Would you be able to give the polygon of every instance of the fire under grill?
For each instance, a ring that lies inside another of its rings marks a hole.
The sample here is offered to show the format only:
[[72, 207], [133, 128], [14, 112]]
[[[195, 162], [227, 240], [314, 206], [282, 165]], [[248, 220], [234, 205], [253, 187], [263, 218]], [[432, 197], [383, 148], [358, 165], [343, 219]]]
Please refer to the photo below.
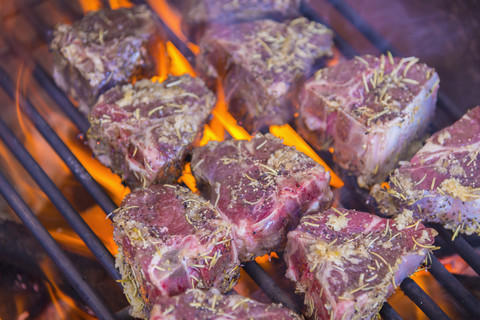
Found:
[[[14, 56], [23, 62], [22, 68], [30, 71], [41, 95], [67, 116], [82, 138], [89, 127], [89, 123], [68, 98], [53, 82], [50, 71], [33, 52], [50, 41], [50, 27], [40, 15], [49, 6], [55, 6], [56, 12], [60, 12], [59, 21], [67, 20], [76, 21], [83, 15], [70, 1], [20, 1], [2, 16], [0, 52], [3, 60]], [[93, 254], [111, 279], [120, 281], [121, 277], [115, 266], [114, 257], [64, 193], [43, 169], [44, 165], [37, 162], [10, 127], [7, 114], [0, 122], [0, 136], [6, 148], [2, 148], [2, 158], [13, 157], [18, 161]], [[37, 99], [19, 89], [22, 85], [13, 80], [19, 70], [10, 70], [3, 63], [0, 72], [0, 85], [2, 89], [3, 104], [17, 102], [21, 111], [52, 148], [78, 182], [107, 216], [118, 207], [109, 193], [95, 180], [57, 131], [52, 128]], [[77, 266], [52, 237], [16, 189], [5, 175], [11, 172], [0, 173], [0, 191], [4, 199], [44, 248], [54, 263], [84, 302], [99, 319], [129, 318], [125, 310], [112, 310], [104, 299], [83, 276]], [[479, 237], [454, 235], [439, 225], [433, 225], [439, 233], [436, 243], [442, 247], [431, 259], [428, 271], [456, 301], [465, 316], [472, 318], [480, 318], [480, 303], [471, 291], [441, 263], [438, 257], [457, 253], [477, 274], [480, 274], [480, 256], [474, 247], [479, 243]], [[389, 51], [398, 57], [403, 54], [387, 41], [352, 8], [343, 1], [330, 0], [324, 3], [334, 10], [340, 21], [348, 26], [379, 52]], [[243, 268], [272, 301], [279, 302], [292, 309], [298, 311], [301, 307], [284, 288], [278, 285], [272, 278], [256, 261], [245, 263]], [[442, 309], [414, 280], [407, 278], [399, 287], [430, 319], [450, 319]], [[464, 111], [456, 107], [442, 91], [439, 95], [437, 112], [432, 131], [436, 131], [460, 118]], [[190, 63], [194, 63], [195, 55], [160, 17], [159, 22], [165, 28], [168, 38]], [[27, 39], [33, 47], [26, 46], [24, 39], [18, 39], [9, 32], [14, 26], [6, 26], [11, 17], [19, 17], [23, 27], [37, 35], [35, 39]], [[344, 187], [339, 201], [343, 207], [360, 209], [357, 204], [365, 202], [365, 194]], [[340, 55], [350, 59], [359, 53], [344, 35], [346, 30], [339, 30], [336, 34], [335, 43]], [[309, 19], [321, 22], [336, 31], [336, 27], [320, 14], [320, 4], [302, 4], [302, 11]], [[401, 315], [387, 302], [380, 311], [384, 319], [401, 319]], [[329, 165], [333, 164], [327, 155], [322, 155]]]

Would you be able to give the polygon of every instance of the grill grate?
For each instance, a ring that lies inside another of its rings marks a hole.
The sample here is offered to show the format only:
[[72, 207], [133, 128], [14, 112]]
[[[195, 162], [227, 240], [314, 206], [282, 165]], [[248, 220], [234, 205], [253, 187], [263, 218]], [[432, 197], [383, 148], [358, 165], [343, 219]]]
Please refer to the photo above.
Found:
[[[85, 242], [114, 280], [121, 279], [114, 265], [113, 257], [84, 221], [9, 129], [4, 122], [0, 120], [0, 136], [11, 152], [23, 165], [77, 233]], [[43, 226], [38, 221], [32, 212], [4, 176], [0, 174], [0, 192], [12, 208], [37, 238], [80, 295], [100, 319], [113, 319], [120, 316], [112, 313], [78, 272]], [[107, 194], [95, 181], [39, 113], [28, 99], [21, 97], [20, 102], [23, 111], [65, 163], [78, 180], [107, 215], [117, 207]], [[49, 74], [28, 52], [24, 47], [6, 33], [7, 28], [1, 28], [0, 33], [10, 49], [32, 67], [34, 77], [44, 90], [70, 119], [81, 132], [85, 133], [89, 126], [88, 122], [76, 109], [65, 95], [54, 83]], [[480, 318], [480, 303], [436, 258], [432, 257], [430, 272], [473, 317]], [[333, 6], [382, 52], [389, 50], [400, 55], [394, 48], [342, 1], [338, 0], [330, 0], [329, 3]], [[272, 300], [280, 302], [294, 310], [299, 308], [256, 262], [248, 262], [244, 268]], [[448, 319], [448, 317], [436, 303], [410, 278], [402, 282], [401, 287], [409, 298], [431, 319]], [[476, 272], [480, 273], [480, 257], [465, 239], [461, 235], [451, 242], [452, 234], [440, 226], [434, 226], [447, 245], [452, 247]], [[48, 40], [48, 29], [28, 6], [22, 4], [18, 9], [42, 35], [44, 41]], [[169, 39], [190, 62], [194, 62], [194, 55], [159, 18], [160, 23], [166, 28]], [[11, 99], [15, 101], [15, 87], [5, 71], [0, 68], [0, 84]], [[447, 114], [451, 121], [456, 120], [460, 115], [445, 96], [440, 95], [439, 107]], [[347, 41], [337, 35], [335, 43], [343, 55], [350, 58], [358, 53]], [[380, 313], [385, 319], [402, 319], [399, 315], [389, 304], [385, 304]], [[70, 6], [62, 1], [57, 1], [68, 16], [77, 18], [78, 14]], [[302, 8], [306, 16], [313, 20], [321, 20], [312, 9], [304, 4]]]

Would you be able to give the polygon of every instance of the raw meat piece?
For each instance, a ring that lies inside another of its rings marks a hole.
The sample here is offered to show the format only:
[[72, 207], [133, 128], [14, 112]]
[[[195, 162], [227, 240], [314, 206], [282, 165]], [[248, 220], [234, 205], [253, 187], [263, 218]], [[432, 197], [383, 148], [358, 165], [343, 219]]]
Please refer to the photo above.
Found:
[[191, 288], [204, 288], [215, 287], [224, 292], [231, 289], [239, 276], [239, 261], [233, 244], [231, 225], [222, 219], [211, 204], [183, 187], [170, 185], [154, 185], [127, 195], [120, 208], [115, 212], [114, 223], [114, 238], [120, 250], [116, 257], [116, 263], [123, 277], [122, 283], [126, 294], [133, 307], [132, 315], [139, 317], [147, 317], [152, 305], [165, 296], [177, 295]]
[[245, 261], [272, 251], [283, 251], [287, 232], [295, 228], [302, 216], [316, 210], [328, 209], [333, 197], [329, 184], [330, 176], [323, 167], [304, 154], [291, 147], [283, 145], [280, 140], [269, 134], [264, 136], [259, 134], [250, 141], [242, 140], [232, 140], [220, 142], [210, 142], [205, 146], [194, 150], [192, 156], [192, 170], [200, 190], [220, 212], [224, 218], [232, 222], [240, 260]]
[[300, 0], [232, 0], [228, 1], [222, 0], [206, 0], [202, 1], [192, 0], [187, 0], [182, 8], [183, 11], [182, 20], [183, 31], [193, 39], [200, 39], [207, 27], [211, 24], [231, 24], [242, 21], [249, 21], [264, 18], [273, 18], [277, 20], [293, 18], [300, 16], [299, 10], [300, 6]]
[[376, 316], [385, 300], [403, 279], [413, 273], [424, 260], [432, 246], [436, 232], [432, 229], [425, 228], [418, 220], [416, 224], [411, 217], [411, 212], [406, 212], [395, 219], [384, 219], [367, 213], [343, 209], [330, 209], [324, 212], [304, 217], [298, 228], [288, 234], [288, 242], [284, 258], [288, 267], [286, 276], [296, 283], [298, 291], [305, 293], [305, 303], [308, 317], [315, 319], [369, 319]]
[[407, 58], [377, 57], [366, 55], [319, 71], [304, 85], [298, 100], [299, 114], [297, 125], [300, 134], [317, 149], [335, 148], [334, 157], [337, 164], [356, 175], [359, 187], [370, 187], [372, 184], [382, 182], [397, 165], [399, 160], [405, 159], [416, 150], [410, 151], [414, 141], [422, 136], [433, 118], [439, 82], [438, 76], [433, 69], [421, 63], [414, 57]]
[[79, 102], [80, 110], [87, 114], [101, 93], [118, 84], [127, 83], [134, 76], [152, 76], [156, 74], [155, 58], [159, 58], [159, 45], [162, 45], [164, 37], [154, 22], [153, 13], [144, 6], [140, 5], [129, 8], [123, 8], [115, 10], [105, 9], [89, 13], [81, 20], [76, 22], [72, 25], [57, 25], [50, 47], [53, 52], [54, 62], [53, 76], [57, 85]]
[[301, 320], [302, 318], [289, 309], [276, 304], [265, 304], [239, 295], [234, 293], [229, 295], [222, 295], [218, 290], [214, 289], [207, 291], [196, 289], [189, 290], [184, 294], [177, 296], [163, 299], [153, 307], [150, 320], [178, 320], [183, 319], [188, 320], [192, 319], [203, 320], [215, 320], [238, 319], [253, 320], [292, 319]]
[[480, 166], [480, 106], [471, 110], [458, 121], [452, 125], [436, 133], [428, 139], [424, 147], [417, 152], [410, 162], [403, 162], [400, 167], [390, 176], [390, 189], [384, 190], [377, 187], [373, 193], [382, 213], [392, 215], [405, 208], [414, 211], [414, 217], [426, 222], [437, 222], [454, 231], [469, 234], [480, 234]]
[[192, 146], [200, 137], [203, 130], [203, 126], [214, 106], [216, 99], [213, 94], [208, 90], [201, 79], [185, 75], [178, 77], [171, 77], [162, 83], [155, 83], [148, 80], [137, 81], [134, 85], [129, 84], [112, 88], [100, 97], [98, 102], [93, 109], [90, 117], [91, 127], [88, 133], [89, 144], [97, 158], [105, 165], [121, 176], [123, 181], [129, 186], [133, 188], [145, 187], [153, 183], [174, 181], [180, 176], [182, 163]]
[[209, 86], [216, 83], [213, 79], [221, 78], [226, 98], [229, 102], [229, 108], [234, 117], [250, 132], [257, 131], [271, 125], [280, 125], [289, 122], [293, 116], [293, 109], [290, 105], [289, 96], [295, 94], [296, 88], [304, 77], [309, 75], [315, 61], [322, 57], [332, 55], [332, 32], [324, 26], [302, 17], [287, 23], [282, 23], [271, 20], [261, 20], [236, 24], [228, 26], [214, 27], [208, 30], [200, 43], [200, 50], [196, 66], [202, 76], [206, 79]]

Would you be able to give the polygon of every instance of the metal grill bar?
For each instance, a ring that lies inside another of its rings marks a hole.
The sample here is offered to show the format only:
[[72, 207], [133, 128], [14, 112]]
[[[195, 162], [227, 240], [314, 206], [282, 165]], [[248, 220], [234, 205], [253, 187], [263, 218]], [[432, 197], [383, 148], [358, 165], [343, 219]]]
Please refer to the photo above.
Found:
[[477, 319], [480, 319], [480, 305], [477, 299], [455, 278], [440, 262], [434, 255], [431, 259], [431, 263], [429, 271], [441, 284], [469, 313]]
[[285, 306], [293, 310], [299, 314], [301, 314], [301, 307], [286, 294], [286, 292], [281, 288], [278, 285], [258, 263], [254, 261], [246, 262], [243, 268], [248, 274], [258, 285], [273, 301], [282, 303]]
[[[116, 209], [116, 205], [82, 165], [79, 161], [48, 124], [33, 106], [29, 100], [21, 97], [22, 101], [21, 105], [24, 111], [38, 130], [48, 142], [69, 168], [75, 176], [82, 184], [89, 193], [96, 201], [98, 203], [105, 213], [109, 214]], [[15, 101], [15, 88], [8, 76], [1, 68], [0, 71], [0, 84], [11, 99]]]
[[8, 128], [6, 124], [0, 118], [0, 137], [9, 149], [32, 177], [66, 220], [72, 228], [80, 237], [96, 257], [105, 269], [114, 280], [122, 279], [119, 273], [115, 267], [114, 258], [101, 241], [64, 196], [48, 176], [28, 152], [21, 143]]
[[34, 60], [22, 45], [21, 45], [5, 31], [8, 30], [3, 23], [0, 31], [0, 35], [8, 45], [27, 65], [31, 67], [34, 78], [41, 84], [44, 89], [62, 110], [71, 120], [81, 133], [86, 133], [90, 125], [88, 121], [70, 101], [66, 94], [55, 84], [53, 80], [38, 62]]
[[445, 320], [450, 319], [440, 307], [432, 300], [430, 296], [423, 291], [412, 279], [407, 278], [401, 283], [400, 287], [411, 300], [431, 319], [440, 320]]
[[[427, 311], [423, 310], [429, 317], [440, 318], [441, 318], [446, 315], [441, 310], [430, 298], [425, 292], [421, 291], [421, 290], [412, 280], [408, 279], [403, 282], [401, 286], [407, 294], [415, 303], [421, 307], [421, 306], [424, 302], [429, 305], [428, 306], [424, 307]], [[41, 81], [41, 79], [45, 80], [45, 79], [49, 80], [49, 82], [51, 85], [51, 91], [49, 90], [47, 91], [55, 100], [61, 107], [70, 105], [71, 109], [76, 111], [76, 110], [70, 102], [63, 93], [63, 92], [56, 87], [51, 80], [48, 75], [40, 66], [40, 71], [36, 71], [41, 75], [36, 75], [35, 77], [40, 84], [44, 85], [45, 81]], [[168, 27], [164, 25], [163, 20], [162, 22], [160, 18], [160, 21], [164, 26], [168, 33], [169, 38], [172, 43], [177, 46], [182, 53], [191, 61], [192, 57], [194, 57], [193, 53], [192, 53], [188, 47], [175, 36]], [[341, 48], [340, 49], [345, 56], [350, 57], [356, 54], [354, 50], [347, 42], [340, 38], [340, 40], [336, 38], [337, 45], [338, 47], [343, 47], [343, 49]], [[383, 308], [381, 312], [384, 317], [395, 319], [399, 318], [398, 314], [387, 303]], [[85, 182], [81, 174], [75, 174], [75, 172], [74, 171], [75, 176], [83, 183], [85, 187], [88, 191], [92, 190], [89, 187], [85, 186], [84, 182]], [[84, 133], [86, 129], [80, 129], [82, 125], [78, 124], [83, 120], [76, 121], [68, 114], [67, 114], [75, 123], [79, 129]], [[60, 93], [60, 94], [64, 96], [62, 97], [68, 101], [68, 104], [65, 100], [61, 101], [61, 98], [57, 100], [54, 96], [55, 92]], [[110, 200], [111, 204], [110, 205], [110, 210], [105, 211], [107, 212], [111, 212], [116, 206], [111, 201], [107, 195], [106, 197]], [[100, 204], [103, 203], [100, 201], [95, 197], [94, 197], [97, 202], [98, 203], [102, 206], [102, 210], [105, 206], [109, 206], [104, 203], [104, 207]], [[465, 244], [469, 246], [463, 238], [460, 238]], [[89, 128], [84, 124], [83, 123], [83, 128]], [[333, 2], [340, 2], [342, 1], [330, 0]], [[36, 74], [35, 71], [37, 69], [38, 65], [37, 63], [37, 67], [34, 70], [34, 75]], [[86, 121], [86, 120], [82, 115], [78, 115], [82, 118]], [[269, 278], [268, 274], [265, 273], [266, 277], [268, 277], [267, 280]], [[47, 139], [52, 146], [53, 146], [49, 139]], [[42, 71], [43, 73], [44, 78], [40, 77], [42, 76]], [[463, 258], [470, 264], [465, 257]], [[430, 305], [430, 301], [433, 305], [433, 307], [431, 306]], [[64, 160], [67, 164], [67, 166], [69, 162]], [[173, 40], [178, 39], [178, 42]], [[260, 268], [261, 268], [258, 264], [256, 265]], [[51, 140], [55, 142], [55, 139]], [[247, 270], [250, 267], [246, 267]], [[251, 267], [254, 269], [257, 267]], [[424, 300], [426, 296], [427, 300]], [[35, 114], [36, 110], [32, 109], [35, 111], [34, 114]], [[39, 116], [38, 112], [36, 114]], [[43, 132], [41, 133], [45, 136]], [[469, 248], [473, 251], [471, 247]], [[448, 275], [450, 275], [447, 270]], [[273, 282], [271, 278], [269, 279]], [[406, 289], [403, 288], [403, 287], [408, 288]], [[13, 91], [8, 91], [11, 92], [15, 92]], [[380, 51], [384, 51], [386, 50], [382, 50]], [[46, 132], [48, 133], [48, 129]], [[59, 141], [63, 144], [63, 142]], [[66, 148], [64, 145], [62, 146]], [[58, 152], [56, 148], [55, 150]], [[73, 171], [71, 167], [70, 169]], [[459, 239], [458, 237], [456, 240]], [[262, 271], [264, 272], [263, 268]], [[44, 77], [46, 76], [47, 78]], [[463, 244], [462, 245], [464, 248]], [[467, 251], [468, 253], [468, 248]]]
[[23, 200], [8, 182], [0, 171], [0, 192], [6, 201], [15, 212], [25, 225], [33, 234], [45, 249], [49, 255], [59, 268], [64, 276], [72, 285], [83, 300], [94, 312], [99, 318], [107, 320], [116, 318], [107, 307], [103, 301], [82, 277], [56, 242], [38, 220], [30, 209]]
[[459, 235], [452, 241], [453, 236], [452, 232], [439, 225], [434, 225], [435, 229], [439, 232], [439, 235], [444, 239], [448, 246], [452, 246], [455, 250], [472, 268], [479, 276], [480, 274], [480, 256], [477, 252], [463, 237]]

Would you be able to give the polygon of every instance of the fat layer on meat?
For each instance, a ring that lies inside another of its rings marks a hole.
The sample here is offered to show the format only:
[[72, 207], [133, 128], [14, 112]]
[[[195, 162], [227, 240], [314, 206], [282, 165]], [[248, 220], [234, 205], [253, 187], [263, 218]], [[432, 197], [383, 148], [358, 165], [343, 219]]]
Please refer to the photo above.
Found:
[[406, 212], [395, 219], [384, 219], [367, 213], [350, 210], [333, 208], [324, 212], [304, 217], [298, 228], [288, 234], [288, 241], [284, 258], [288, 267], [286, 276], [296, 283], [297, 291], [305, 294], [306, 315], [313, 319], [369, 319], [375, 317], [386, 299], [403, 279], [413, 273], [425, 259], [432, 246], [436, 232], [411, 219], [411, 212]]
[[180, 319], [217, 320], [235, 319], [268, 320], [276, 319], [283, 320], [300, 320], [302, 318], [290, 310], [277, 304], [265, 304], [239, 295], [235, 293], [223, 295], [216, 289], [211, 289], [208, 291], [194, 289], [188, 291], [184, 294], [169, 298], [164, 298], [154, 306], [149, 320], [176, 320]]
[[116, 257], [116, 265], [120, 270], [125, 293], [132, 306], [132, 315], [138, 317], [148, 317], [152, 305], [164, 297], [173, 296], [194, 288], [205, 288], [215, 287], [224, 292], [231, 290], [239, 275], [239, 263], [236, 250], [232, 242], [232, 225], [221, 218], [216, 209], [207, 201], [183, 187], [170, 185], [154, 185], [127, 195], [120, 208], [116, 210], [114, 218], [114, 239], [119, 247], [119, 252]]
[[232, 140], [220, 142], [211, 142], [205, 146], [194, 150], [192, 156], [192, 170], [200, 190], [220, 212], [224, 218], [232, 223], [241, 261], [246, 261], [273, 251], [283, 251], [287, 232], [295, 228], [302, 216], [316, 210], [328, 209], [333, 197], [329, 184], [330, 176], [323, 167], [304, 154], [291, 147], [283, 145], [281, 140], [269, 134], [264, 136], [259, 134], [250, 141], [242, 140]]
[[261, 20], [211, 28], [207, 32], [200, 43], [200, 52], [197, 59], [196, 68], [210, 86], [216, 84], [216, 79], [221, 78], [226, 98], [229, 102], [229, 110], [238, 121], [250, 132], [257, 131], [268, 126], [284, 124], [290, 121], [293, 116], [293, 110], [289, 102], [289, 96], [295, 94], [297, 87], [303, 78], [309, 74], [315, 61], [322, 57], [332, 55], [332, 39], [333, 33], [325, 26], [302, 17], [289, 22], [282, 23], [271, 20]]
[[422, 137], [433, 117], [439, 85], [439, 78], [433, 69], [418, 61], [416, 57], [402, 58], [393, 58], [389, 55], [377, 57], [366, 55], [349, 61], [341, 62], [335, 66], [319, 70], [313, 77], [304, 84], [298, 99], [299, 115], [297, 126], [301, 135], [317, 149], [335, 148], [334, 157], [337, 164], [357, 176], [357, 182], [360, 187], [370, 187], [375, 183], [381, 183], [397, 165], [399, 161], [411, 156], [416, 150], [412, 150], [413, 142]]
[[278, 20], [290, 18], [294, 18], [300, 16], [300, 0], [227, 0], [206, 0], [202, 1], [192, 0], [187, 0], [182, 7], [182, 26], [185, 33], [194, 39], [200, 39], [207, 27], [212, 24], [221, 24], [225, 25], [243, 21], [249, 21], [269, 17]]
[[427, 222], [437, 222], [454, 231], [469, 234], [480, 234], [479, 212], [480, 202], [480, 106], [471, 110], [458, 121], [452, 125], [434, 134], [409, 162], [405, 162], [390, 176], [390, 188], [386, 190], [377, 186], [372, 193], [377, 202], [382, 213], [389, 215], [393, 215], [404, 208], [413, 211], [415, 217]]
[[53, 52], [54, 62], [53, 76], [57, 85], [79, 102], [80, 110], [87, 114], [101, 93], [118, 84], [127, 83], [134, 76], [139, 77], [144, 76], [148, 77], [156, 74], [156, 59], [167, 59], [159, 56], [159, 46], [163, 45], [164, 37], [154, 22], [153, 13], [144, 6], [140, 5], [129, 8], [121, 8], [116, 10], [104, 9], [88, 13], [82, 20], [76, 22], [72, 25], [61, 24], [56, 27], [50, 47]]
[[213, 108], [216, 100], [213, 94], [206, 87], [201, 79], [185, 75], [178, 77], [170, 77], [162, 83], [145, 80], [137, 81], [134, 85], [130, 84], [114, 87], [101, 96], [92, 111], [90, 117], [91, 128], [88, 132], [88, 141], [96, 157], [105, 165], [121, 176], [123, 181], [129, 186], [133, 188], [145, 187], [153, 183], [174, 181], [180, 176], [184, 158], [203, 132], [204, 124]]

